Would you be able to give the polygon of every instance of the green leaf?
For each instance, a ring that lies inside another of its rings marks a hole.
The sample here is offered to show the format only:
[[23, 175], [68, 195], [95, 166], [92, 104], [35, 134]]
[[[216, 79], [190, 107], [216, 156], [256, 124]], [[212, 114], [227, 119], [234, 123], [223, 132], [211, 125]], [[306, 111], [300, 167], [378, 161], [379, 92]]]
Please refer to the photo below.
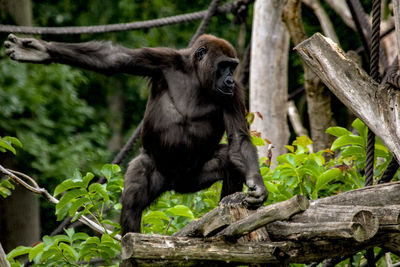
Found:
[[326, 132], [327, 133], [332, 135], [338, 137], [345, 135], [349, 135], [352, 134], [350, 131], [342, 127], [331, 127], [327, 129]]
[[252, 141], [253, 145], [258, 146], [264, 146], [265, 144], [265, 140], [264, 142], [263, 138], [254, 136], [251, 137], [251, 143]]
[[39, 244], [33, 247], [29, 252], [29, 261], [32, 261], [38, 254], [43, 252], [44, 245], [43, 243], [39, 243]]
[[22, 147], [22, 143], [16, 138], [14, 137], [6, 136], [1, 139], [9, 141], [12, 144], [19, 147]]
[[0, 147], [2, 147], [6, 149], [7, 150], [11, 151], [14, 155], [16, 154], [16, 150], [10, 145], [6, 142], [1, 139], [0, 140]]
[[32, 248], [30, 247], [23, 246], [19, 246], [9, 252], [7, 255], [7, 259], [12, 259], [19, 256], [26, 254], [28, 254]]
[[194, 219], [194, 216], [192, 212], [187, 206], [183, 205], [176, 205], [176, 206], [169, 208], [167, 211], [171, 213], [176, 216], [182, 216], [187, 217], [191, 219]]
[[117, 164], [113, 164], [112, 167], [113, 174], [115, 174], [121, 172], [121, 169]]
[[265, 182], [265, 184], [267, 188], [268, 192], [273, 193], [280, 193], [278, 187], [274, 184], [270, 182]]
[[86, 203], [91, 201], [90, 200], [90, 199], [85, 196], [83, 197], [78, 199], [73, 202], [69, 208], [68, 211], [69, 216], [74, 216], [78, 209]]
[[61, 243], [60, 242], [59, 247], [62, 249], [64, 253], [64, 255], [66, 254], [72, 257], [74, 261], [77, 261], [79, 256], [79, 254], [70, 246], [65, 243]]
[[54, 192], [54, 196], [56, 196], [63, 192], [73, 188], [77, 188], [82, 186], [82, 182], [80, 181], [74, 181], [70, 179], [68, 179], [64, 181], [56, 187]]
[[107, 202], [109, 201], [109, 197], [104, 185], [98, 183], [94, 183], [89, 186], [89, 192], [91, 193], [93, 192], [102, 196], [105, 201]]
[[81, 189], [76, 189], [69, 191], [64, 195], [62, 197], [58, 204], [56, 206], [56, 214], [60, 214], [58, 213], [65, 208], [67, 204], [71, 203], [73, 200], [86, 194], [87, 194], [87, 191], [85, 189], [79, 188]]
[[106, 164], [102, 167], [101, 172], [105, 177], [108, 181], [110, 179], [113, 173], [113, 168], [111, 164]]
[[345, 157], [357, 157], [355, 158], [365, 157], [366, 151], [362, 147], [358, 146], [350, 146], [345, 148], [344, 148], [342, 152], [342, 156]]
[[341, 171], [339, 169], [335, 168], [331, 169], [330, 169], [321, 174], [317, 179], [317, 181], [313, 192], [312, 195], [313, 198], [317, 198], [318, 194], [318, 190], [319, 191], [322, 189], [330, 182], [334, 179], [339, 177], [341, 175]]
[[87, 188], [92, 179], [95, 177], [93, 173], [89, 172], [83, 177], [83, 182], [82, 187]]
[[339, 148], [348, 145], [357, 145], [362, 147], [365, 148], [365, 143], [363, 138], [362, 137], [351, 134], [352, 135], [345, 135], [338, 138], [334, 141], [331, 147], [331, 150], [334, 151]]
[[295, 141], [293, 141], [293, 145], [300, 146], [304, 148], [305, 148], [309, 145], [312, 144], [312, 140], [306, 136], [304, 135], [302, 136], [298, 137], [297, 136]]
[[365, 139], [367, 138], [367, 134], [368, 130], [367, 126], [358, 118], [352, 123], [352, 127], [357, 130], [357, 131], [362, 138]]

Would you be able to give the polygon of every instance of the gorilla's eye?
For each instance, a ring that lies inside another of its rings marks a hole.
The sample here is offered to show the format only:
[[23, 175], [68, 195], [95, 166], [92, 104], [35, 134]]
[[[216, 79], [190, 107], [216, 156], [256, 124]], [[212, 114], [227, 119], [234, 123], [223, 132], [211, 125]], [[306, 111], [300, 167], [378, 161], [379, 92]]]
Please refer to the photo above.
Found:
[[196, 52], [196, 54], [195, 52], [196, 57], [199, 61], [203, 59], [207, 52], [207, 48], [205, 47], [200, 47]]

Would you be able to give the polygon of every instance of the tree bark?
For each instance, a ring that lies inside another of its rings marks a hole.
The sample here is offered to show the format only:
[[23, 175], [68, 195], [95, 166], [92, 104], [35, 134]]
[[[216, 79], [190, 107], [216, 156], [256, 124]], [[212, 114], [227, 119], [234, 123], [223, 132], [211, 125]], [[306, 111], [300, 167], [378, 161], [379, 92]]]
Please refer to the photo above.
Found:
[[377, 135], [400, 163], [400, 91], [394, 89], [387, 86], [380, 86], [363, 70], [354, 62], [347, 58], [344, 52], [334, 43], [329, 39], [325, 38], [318, 33], [301, 43], [295, 48], [305, 62], [323, 81], [336, 96], [355, 114], [366, 123], [371, 130]]
[[[283, 2], [279, 0], [273, 0], [269, 1], [261, 0], [257, 0], [254, 6], [254, 10], [252, 34], [250, 84], [250, 112], [260, 112], [262, 118], [256, 116], [251, 128], [256, 131], [261, 132], [262, 137], [266, 138], [271, 141], [274, 147], [272, 161], [276, 163], [276, 157], [286, 152], [285, 144], [287, 145], [289, 137], [289, 131], [287, 123], [287, 106], [288, 62], [289, 36], [285, 27], [282, 21]], [[267, 146], [258, 148], [260, 157], [267, 156]]]
[[0, 0], [0, 8], [5, 12], [11, 15], [15, 21], [17, 25], [28, 26], [32, 26], [33, 19], [32, 18], [32, 4], [31, 0]]
[[[393, 5], [393, 9], [395, 24], [395, 32], [397, 44], [396, 46], [397, 48], [397, 52], [399, 63], [400, 63], [400, 0], [394, 0], [392, 1]], [[398, 65], [400, 66], [400, 64]]]
[[[304, 70], [305, 86], [307, 102], [307, 109], [310, 123], [311, 137], [313, 141], [313, 147], [314, 151], [318, 151], [329, 148], [334, 139], [334, 137], [324, 132], [326, 129], [334, 125], [333, 115], [331, 109], [331, 100], [329, 91], [325, 87], [317, 75], [302, 61], [302, 63]], [[301, 9], [301, 0], [286, 0], [283, 15], [284, 21], [289, 31], [292, 42], [296, 45], [298, 44], [307, 38], [303, 25]]]
[[[11, 193], [13, 194], [5, 199], [0, 199], [0, 242], [2, 242], [5, 251], [8, 252], [17, 246], [22, 245], [31, 245], [40, 240], [40, 222], [39, 199], [35, 194], [26, 190], [21, 186], [16, 186], [16, 189]], [[0, 0], [0, 8], [5, 12], [10, 14], [14, 19], [17, 24], [25, 26], [32, 26], [32, 5], [31, 0]], [[8, 167], [12, 167], [14, 164], [9, 161]]]

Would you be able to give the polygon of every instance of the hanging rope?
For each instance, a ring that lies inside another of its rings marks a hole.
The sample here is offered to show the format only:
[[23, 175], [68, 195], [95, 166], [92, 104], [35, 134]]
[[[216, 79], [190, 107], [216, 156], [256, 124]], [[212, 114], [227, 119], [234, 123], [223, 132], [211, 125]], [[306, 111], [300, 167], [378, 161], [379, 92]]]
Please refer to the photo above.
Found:
[[204, 17], [199, 27], [198, 27], [196, 32], [189, 43], [189, 45], [188, 45], [190, 48], [200, 35], [204, 34], [211, 21], [212, 18], [215, 14], [217, 10], [220, 0], [213, 0], [209, 7], [208, 11], [207, 9], [207, 13]]
[[[380, 41], [380, 31], [381, 9], [381, 0], [373, 0], [372, 5], [372, 27], [371, 40], [370, 63], [370, 75], [375, 81], [379, 82], [379, 63]], [[373, 185], [374, 158], [375, 144], [375, 134], [369, 128], [367, 139], [366, 165], [365, 174], [365, 186]]]
[[[65, 27], [32, 27], [24, 26], [4, 25], [0, 25], [0, 32], [13, 33], [36, 34], [61, 35], [74, 34], [88, 34], [99, 33], [114, 32], [145, 29], [164, 26], [201, 19], [207, 15], [208, 10], [201, 11], [158, 19], [143, 21], [127, 23], [111, 24], [107, 25], [89, 26]], [[235, 9], [235, 2], [231, 2], [218, 7], [214, 14], [221, 14], [230, 13]]]

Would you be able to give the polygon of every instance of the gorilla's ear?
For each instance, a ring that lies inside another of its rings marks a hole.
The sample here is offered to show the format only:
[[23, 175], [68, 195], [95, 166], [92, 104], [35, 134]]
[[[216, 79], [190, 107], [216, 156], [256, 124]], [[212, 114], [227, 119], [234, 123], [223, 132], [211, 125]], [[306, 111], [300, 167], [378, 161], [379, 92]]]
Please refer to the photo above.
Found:
[[198, 48], [196, 52], [195, 51], [195, 55], [198, 61], [201, 61], [203, 59], [207, 52], [207, 48], [203, 46], [199, 48]]

